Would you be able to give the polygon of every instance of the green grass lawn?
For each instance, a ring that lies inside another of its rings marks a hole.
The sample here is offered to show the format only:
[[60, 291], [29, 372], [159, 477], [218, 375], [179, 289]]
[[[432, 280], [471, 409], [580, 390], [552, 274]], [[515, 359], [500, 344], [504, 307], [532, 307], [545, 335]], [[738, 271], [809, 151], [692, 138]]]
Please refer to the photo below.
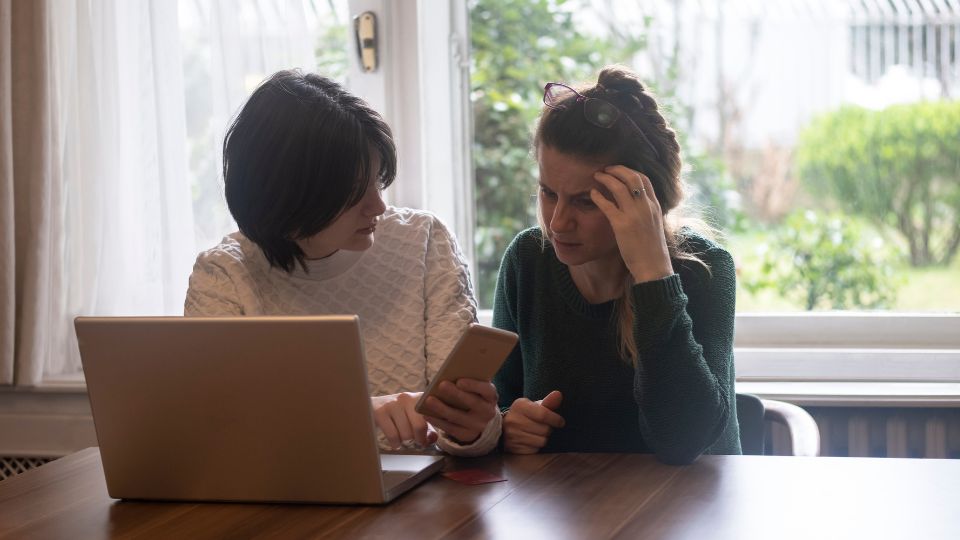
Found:
[[[904, 263], [894, 270], [901, 277], [893, 311], [930, 312], [960, 312], [960, 257], [956, 257], [950, 267], [916, 269]], [[749, 312], [779, 312], [802, 311], [804, 306], [782, 297], [775, 291], [767, 289], [751, 295], [743, 286], [743, 282], [758, 271], [764, 239], [764, 232], [748, 232], [729, 236], [722, 242], [733, 255], [738, 267], [738, 278], [737, 311], [742, 313]]]
[[916, 269], [907, 267], [903, 269], [906, 277], [906, 281], [899, 290], [897, 298], [896, 309], [906, 311], [937, 311], [960, 312], [960, 257], [956, 257], [950, 268], [938, 268]]

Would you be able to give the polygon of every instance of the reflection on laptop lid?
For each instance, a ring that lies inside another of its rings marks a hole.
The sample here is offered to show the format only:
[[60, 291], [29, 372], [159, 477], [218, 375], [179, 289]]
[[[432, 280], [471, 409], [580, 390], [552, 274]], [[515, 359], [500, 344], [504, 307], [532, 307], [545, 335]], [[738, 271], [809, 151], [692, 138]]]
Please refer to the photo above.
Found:
[[401, 472], [382, 470], [370, 402], [357, 316], [297, 317], [186, 318], [182, 317], [78, 317], [75, 324], [107, 485], [110, 497], [167, 500], [347, 503], [384, 503], [437, 472], [443, 464], [440, 456], [384, 456], [383, 462]]

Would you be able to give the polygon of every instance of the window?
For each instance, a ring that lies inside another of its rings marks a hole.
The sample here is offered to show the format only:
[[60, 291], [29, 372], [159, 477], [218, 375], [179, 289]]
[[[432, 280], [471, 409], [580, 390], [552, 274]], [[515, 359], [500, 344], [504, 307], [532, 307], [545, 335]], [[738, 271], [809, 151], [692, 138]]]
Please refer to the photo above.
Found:
[[594, 81], [598, 67], [612, 63], [628, 64], [646, 77], [680, 135], [693, 201], [722, 233], [738, 264], [737, 373], [740, 381], [960, 381], [960, 254], [960, 146], [945, 142], [960, 140], [960, 13], [952, 4], [907, 1], [875, 4], [856, 2], [669, 2], [472, 0], [470, 14], [476, 207], [476, 278], [481, 307], [490, 308], [501, 253], [517, 232], [534, 224], [536, 207], [528, 202], [536, 182], [536, 166], [528, 151], [530, 130], [539, 111], [542, 85], [548, 81]]
[[[401, 4], [384, 0], [245, 0], [237, 2], [179, 0], [175, 25], [181, 49], [186, 140], [195, 246], [177, 246], [189, 256], [216, 243], [235, 228], [223, 202], [219, 155], [226, 124], [256, 84], [275, 70], [296, 66], [333, 75], [383, 113], [397, 136], [400, 159], [398, 180], [386, 195], [393, 204], [430, 209], [453, 228], [471, 265], [482, 309], [490, 309], [500, 256], [517, 231], [534, 224], [536, 166], [529, 152], [529, 134], [539, 110], [542, 85], [548, 80], [591, 81], [601, 65], [620, 61], [646, 74], [681, 135], [695, 201], [704, 207], [741, 263], [739, 310], [738, 327], [738, 346], [754, 349], [796, 347], [825, 342], [835, 349], [869, 347], [871, 333], [885, 336], [875, 347], [889, 349], [898, 337], [925, 329], [933, 335], [960, 335], [960, 316], [927, 314], [904, 325], [902, 311], [957, 312], [960, 308], [960, 231], [960, 160], [957, 145], [930, 143], [955, 141], [960, 120], [938, 123], [939, 132], [920, 134], [906, 147], [930, 150], [912, 165], [932, 171], [924, 178], [930, 188], [904, 216], [869, 216], [869, 205], [805, 178], [800, 157], [829, 164], [829, 147], [800, 149], [819, 119], [845, 104], [862, 105], [871, 115], [891, 103], [957, 106], [960, 89], [960, 15], [947, 5], [933, 26], [897, 19], [888, 26], [875, 16], [817, 2], [722, 3], [716, 10], [695, 2], [616, 2], [508, 0]], [[364, 74], [356, 66], [351, 17], [369, 9], [378, 15], [380, 68]], [[114, 311], [92, 312], [85, 295], [82, 314], [137, 313], [135, 286], [123, 282]], [[935, 346], [955, 352], [928, 365], [960, 365], [959, 344], [948, 340]], [[800, 256], [811, 241], [823, 255], [822, 242], [833, 250], [814, 265]], [[911, 238], [896, 223], [914, 219], [930, 233]], [[149, 312], [177, 313], [182, 291], [164, 291], [173, 300]], [[870, 314], [805, 313], [813, 309], [871, 309]], [[931, 108], [907, 116], [941, 119], [947, 115]], [[837, 355], [818, 356], [827, 377]], [[820, 274], [808, 279], [794, 270], [814, 266]], [[814, 139], [834, 144], [841, 139], [831, 131]], [[166, 23], [150, 21], [153, 32], [170, 31]], [[765, 377], [764, 362], [755, 361], [752, 373]], [[189, 262], [176, 262], [177, 272], [189, 273]], [[156, 248], [138, 264], [151, 266]], [[60, 372], [80, 368], [75, 358]], [[808, 170], [837, 172], [822, 164]], [[813, 303], [804, 301], [825, 286]], [[849, 291], [871, 292], [847, 298]], [[128, 253], [116, 248], [122, 262]]]
[[939, 11], [923, 2], [892, 3], [886, 11], [857, 2], [665, 2], [476, 0], [471, 2], [472, 88], [477, 217], [474, 235], [481, 306], [490, 307], [501, 252], [518, 231], [533, 224], [535, 208], [528, 201], [536, 182], [536, 167], [528, 151], [530, 129], [539, 111], [542, 85], [547, 81], [594, 81], [598, 67], [616, 62], [633, 66], [669, 109], [668, 116], [680, 134], [694, 203], [722, 233], [739, 266], [738, 312], [792, 312], [842, 310], [894, 312], [960, 312], [960, 146], [945, 142], [960, 140], [960, 12], [950, 4], [937, 4]]

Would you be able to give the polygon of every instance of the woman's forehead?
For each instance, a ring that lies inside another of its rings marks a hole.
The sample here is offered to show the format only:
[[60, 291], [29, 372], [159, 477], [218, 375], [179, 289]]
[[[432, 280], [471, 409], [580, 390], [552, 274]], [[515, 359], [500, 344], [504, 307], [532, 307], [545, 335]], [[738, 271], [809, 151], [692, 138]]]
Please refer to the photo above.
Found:
[[569, 192], [586, 191], [597, 186], [598, 182], [594, 178], [594, 173], [601, 170], [609, 164], [598, 160], [592, 160], [559, 152], [549, 147], [543, 147], [538, 154], [541, 182], [554, 189]]

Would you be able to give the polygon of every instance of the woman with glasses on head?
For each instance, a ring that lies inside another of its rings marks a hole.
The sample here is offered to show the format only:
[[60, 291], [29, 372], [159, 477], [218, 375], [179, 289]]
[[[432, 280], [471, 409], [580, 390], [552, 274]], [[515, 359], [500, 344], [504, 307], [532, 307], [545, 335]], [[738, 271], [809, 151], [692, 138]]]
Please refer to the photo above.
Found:
[[736, 272], [730, 254], [706, 237], [695, 221], [682, 221], [676, 212], [684, 196], [679, 145], [675, 134], [636, 75], [622, 66], [603, 68], [596, 85], [577, 89], [553, 82], [545, 87], [544, 108], [533, 141], [539, 166], [538, 227], [521, 232], [506, 250], [499, 273], [494, 308], [494, 326], [517, 332], [521, 341], [495, 378], [504, 417], [502, 442], [506, 451], [517, 453], [554, 452], [650, 452], [666, 463], [687, 464], [703, 453], [740, 454], [732, 356]]
[[439, 444], [446, 451], [460, 455], [483, 455], [495, 447], [501, 431], [496, 392], [491, 382], [464, 379], [440, 385], [439, 400], [427, 400], [425, 418], [413, 410], [418, 397], [467, 326], [477, 317], [468, 271], [454, 237], [438, 219], [427, 212], [386, 206], [381, 192], [395, 180], [397, 157], [391, 130], [376, 111], [329, 79], [296, 71], [280, 71], [257, 87], [228, 129], [222, 150], [226, 200], [240, 231], [225, 237], [219, 245], [199, 255], [191, 276], [184, 309], [187, 316], [358, 314], [376, 423], [390, 447]]

